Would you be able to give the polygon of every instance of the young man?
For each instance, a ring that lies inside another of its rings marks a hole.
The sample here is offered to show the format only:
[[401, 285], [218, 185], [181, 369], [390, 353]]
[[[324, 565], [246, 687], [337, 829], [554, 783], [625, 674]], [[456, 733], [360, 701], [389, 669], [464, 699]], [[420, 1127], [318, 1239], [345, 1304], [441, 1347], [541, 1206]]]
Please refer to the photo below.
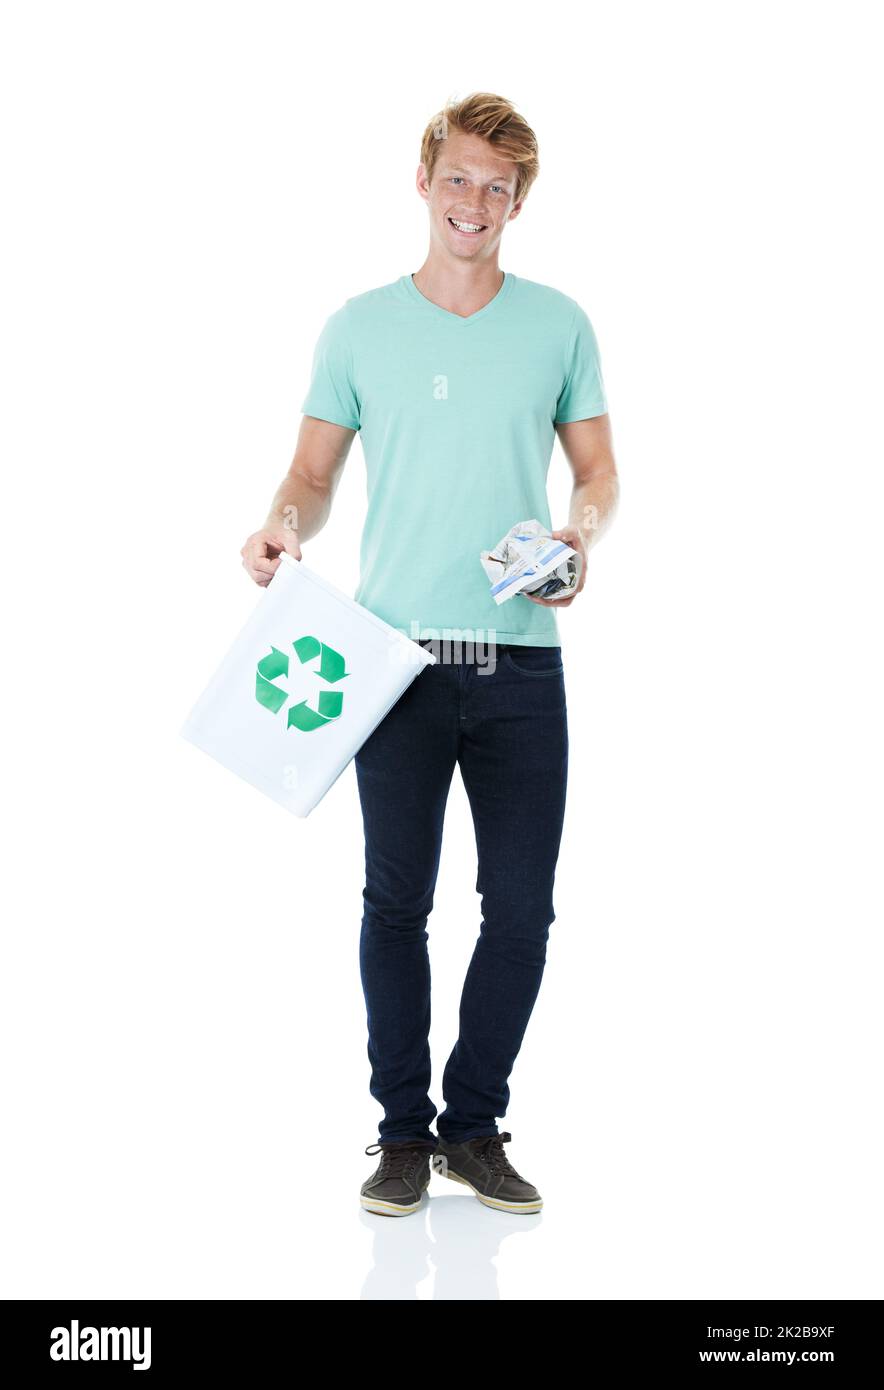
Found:
[[[554, 913], [552, 894], [565, 808], [568, 738], [563, 662], [555, 609], [571, 605], [584, 585], [586, 554], [612, 516], [618, 485], [597, 343], [590, 320], [577, 302], [554, 289], [499, 270], [499, 247], [505, 227], [518, 216], [539, 167], [535, 135], [507, 100], [479, 92], [439, 113], [424, 133], [416, 186], [429, 211], [430, 246], [421, 270], [349, 299], [327, 321], [319, 339], [295, 457], [263, 527], [242, 547], [244, 565], [257, 584], [268, 584], [284, 549], [300, 560], [300, 545], [324, 527], [354, 434], [361, 432], [369, 495], [356, 600], [415, 640], [434, 644], [438, 662], [423, 671], [361, 748], [355, 762], [365, 836], [365, 883], [359, 961], [367, 1011], [371, 1093], [385, 1109], [379, 1132], [380, 1166], [360, 1188], [363, 1208], [400, 1216], [418, 1210], [433, 1169], [468, 1185], [484, 1204], [505, 1211], [536, 1212], [543, 1199], [507, 1160], [495, 1119], [508, 1111], [510, 1076], [539, 990]], [[433, 905], [447, 796], [455, 764], [459, 765], [475, 827], [483, 921], [459, 1002], [459, 1035], [442, 1075], [444, 1109], [439, 1115], [430, 1098], [430, 978], [427, 921]], [[583, 567], [578, 590], [559, 602], [520, 596], [495, 606], [478, 556], [520, 521], [536, 518], [550, 528], [546, 477], [557, 432], [574, 477], [568, 524], [551, 532], [581, 553]]]

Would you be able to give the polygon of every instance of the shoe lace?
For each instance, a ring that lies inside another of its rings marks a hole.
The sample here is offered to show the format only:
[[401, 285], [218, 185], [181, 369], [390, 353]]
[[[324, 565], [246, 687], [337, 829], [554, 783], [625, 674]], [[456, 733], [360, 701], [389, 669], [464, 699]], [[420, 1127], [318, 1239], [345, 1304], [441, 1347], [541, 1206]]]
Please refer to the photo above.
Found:
[[520, 1181], [524, 1181], [508, 1160], [503, 1148], [504, 1144], [511, 1141], [512, 1136], [509, 1131], [477, 1141], [474, 1145], [474, 1150], [488, 1166], [490, 1172], [495, 1175], [508, 1175], [516, 1178]]
[[395, 1141], [390, 1143], [373, 1144], [366, 1147], [365, 1152], [367, 1156], [380, 1151], [382, 1155], [378, 1171], [378, 1178], [399, 1177], [411, 1177], [418, 1165], [428, 1150], [428, 1145], [416, 1145], [406, 1141]]

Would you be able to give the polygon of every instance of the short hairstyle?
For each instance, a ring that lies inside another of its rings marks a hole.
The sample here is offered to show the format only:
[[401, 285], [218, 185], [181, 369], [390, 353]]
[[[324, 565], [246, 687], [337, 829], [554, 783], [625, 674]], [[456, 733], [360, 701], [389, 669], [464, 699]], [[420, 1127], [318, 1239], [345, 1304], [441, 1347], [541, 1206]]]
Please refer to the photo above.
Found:
[[498, 154], [517, 165], [517, 179], [514, 202], [518, 202], [525, 197], [539, 172], [538, 144], [534, 132], [510, 102], [501, 96], [486, 92], [475, 92], [459, 101], [449, 101], [433, 118], [424, 132], [421, 143], [421, 161], [425, 168], [428, 181], [432, 180], [433, 170], [442, 147], [442, 141], [451, 129], [478, 136], [490, 142]]

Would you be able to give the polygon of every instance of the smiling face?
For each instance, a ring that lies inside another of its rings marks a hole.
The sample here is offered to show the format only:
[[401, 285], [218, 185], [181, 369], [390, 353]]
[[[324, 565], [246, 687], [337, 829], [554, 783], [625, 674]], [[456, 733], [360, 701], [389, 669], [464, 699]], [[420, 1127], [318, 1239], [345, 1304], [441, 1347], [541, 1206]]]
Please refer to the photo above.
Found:
[[517, 216], [523, 204], [514, 202], [518, 169], [515, 162], [498, 157], [492, 145], [481, 137], [452, 129], [444, 140], [433, 170], [431, 183], [427, 183], [424, 164], [419, 165], [417, 181], [418, 191], [428, 204], [432, 239], [448, 253], [462, 260], [494, 259], [506, 224]]

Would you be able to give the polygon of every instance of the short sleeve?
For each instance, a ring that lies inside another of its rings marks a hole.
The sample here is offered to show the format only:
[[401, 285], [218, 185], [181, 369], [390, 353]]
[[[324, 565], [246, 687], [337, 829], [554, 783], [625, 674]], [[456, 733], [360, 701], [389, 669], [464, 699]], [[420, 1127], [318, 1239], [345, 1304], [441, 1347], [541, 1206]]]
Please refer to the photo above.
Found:
[[591, 322], [584, 310], [576, 304], [569, 337], [563, 385], [558, 398], [554, 423], [561, 424], [605, 414], [608, 409], [597, 339]]
[[356, 430], [360, 429], [360, 405], [353, 377], [353, 359], [344, 306], [328, 318], [314, 348], [311, 382], [307, 394], [301, 406], [302, 413]]

